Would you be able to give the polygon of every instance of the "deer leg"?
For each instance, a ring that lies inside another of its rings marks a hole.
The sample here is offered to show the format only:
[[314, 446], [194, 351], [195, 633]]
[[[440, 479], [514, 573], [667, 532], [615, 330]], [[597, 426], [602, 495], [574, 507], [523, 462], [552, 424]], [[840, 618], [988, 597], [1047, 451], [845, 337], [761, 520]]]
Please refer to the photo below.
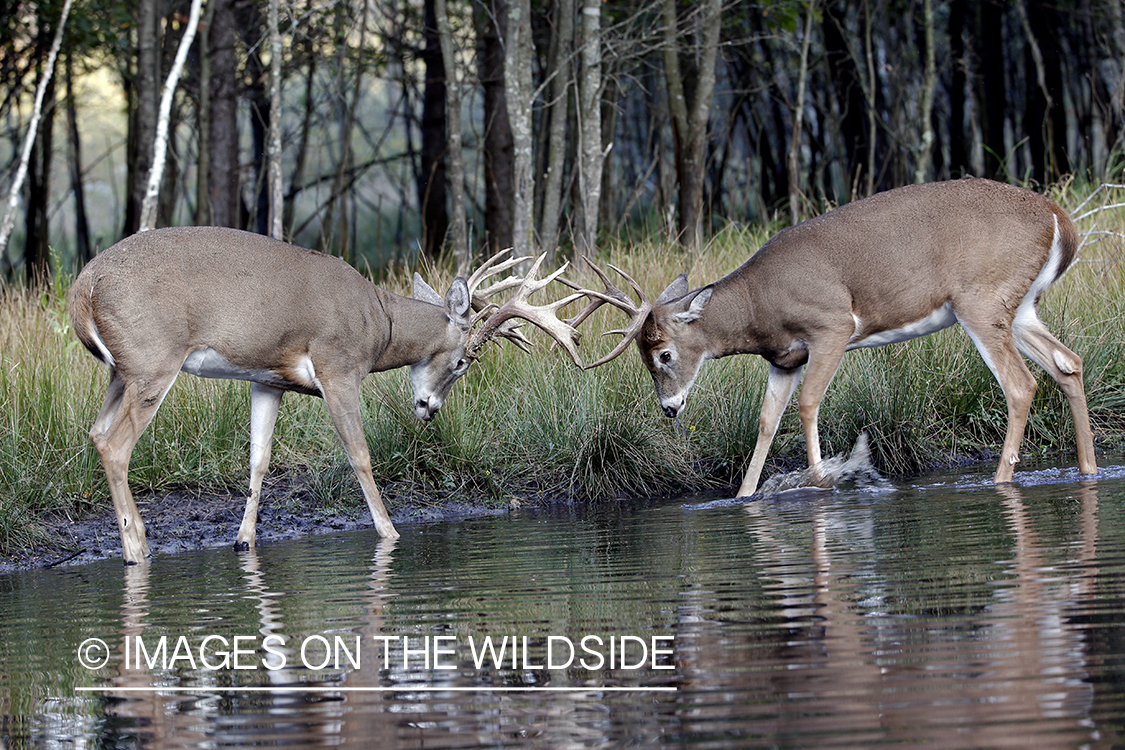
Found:
[[846, 339], [843, 344], [834, 348], [819, 347], [815, 350], [811, 350], [802, 387], [798, 396], [799, 414], [805, 437], [808, 463], [815, 475], [822, 458], [819, 440], [818, 421], [819, 407], [828, 388], [838, 369], [846, 348]]
[[256, 524], [262, 484], [265, 475], [268, 470], [271, 452], [272, 437], [282, 398], [284, 391], [254, 381], [251, 387], [250, 481], [250, 493], [248, 497], [244, 514], [236, 539], [235, 549], [248, 550], [255, 546]]
[[753, 495], [756, 490], [766, 459], [769, 448], [774, 438], [784, 411], [795, 390], [803, 372], [803, 367], [785, 369], [770, 365], [765, 393], [760, 411], [758, 436], [750, 463], [736, 497], [747, 497]]
[[1097, 468], [1093, 445], [1093, 438], [1084, 388], [1082, 359], [1053, 336], [1032, 309], [1031, 314], [1018, 314], [1013, 323], [1013, 334], [1016, 345], [1020, 352], [1041, 366], [1060, 386], [1067, 398], [1075, 429], [1079, 471], [1084, 474], [1097, 474]]
[[154, 416], [168, 390], [175, 381], [176, 374], [125, 381], [117, 370], [113, 369], [105, 402], [90, 432], [90, 437], [99, 455], [105, 471], [121, 535], [124, 561], [128, 564], [140, 563], [150, 555], [143, 523], [128, 485], [128, 470], [132, 451], [137, 441]]
[[1019, 462], [1019, 450], [1037, 384], [1016, 347], [1014, 339], [1007, 326], [999, 325], [993, 322], [978, 324], [961, 320], [962, 325], [969, 334], [975, 345], [1002, 388], [1007, 403], [1008, 423], [999, 463], [993, 480], [998, 484], [1012, 481], [1015, 464]]
[[321, 390], [336, 429], [344, 445], [351, 466], [359, 481], [378, 533], [382, 538], [399, 538], [387, 512], [373, 477], [369, 452], [362, 423], [359, 395], [359, 381], [354, 381], [343, 387], [327, 382], [321, 377]]

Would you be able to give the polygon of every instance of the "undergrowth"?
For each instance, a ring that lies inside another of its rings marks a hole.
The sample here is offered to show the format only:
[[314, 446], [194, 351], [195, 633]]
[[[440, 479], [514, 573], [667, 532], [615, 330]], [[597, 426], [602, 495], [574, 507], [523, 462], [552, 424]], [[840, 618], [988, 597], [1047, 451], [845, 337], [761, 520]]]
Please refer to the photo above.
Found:
[[[632, 351], [596, 370], [578, 371], [535, 330], [536, 349], [529, 356], [506, 344], [493, 347], [456, 386], [446, 406], [430, 424], [415, 419], [406, 370], [372, 375], [364, 383], [365, 422], [375, 475], [394, 512], [395, 497], [407, 495], [436, 503], [451, 496], [499, 503], [514, 498], [593, 500], [737, 485], [757, 437], [757, 416], [768, 366], [758, 357], [734, 357], [706, 364], [681, 417], [673, 422], [662, 415], [648, 375]], [[43, 290], [0, 289], [0, 550], [33, 544], [52, 516], [78, 516], [109, 504], [106, 480], [86, 434], [101, 404], [109, 372], [90, 357], [70, 331], [63, 304], [66, 278]], [[907, 475], [950, 463], [988, 457], [999, 449], [1007, 419], [1003, 394], [967, 336], [957, 326], [918, 341], [848, 353], [819, 412], [824, 455], [847, 451], [862, 430], [868, 433], [876, 466], [890, 475]], [[1118, 448], [1125, 433], [1125, 361], [1122, 357], [1125, 292], [1122, 252], [1125, 213], [1115, 208], [1084, 221], [1079, 230], [1095, 228], [1078, 261], [1045, 295], [1039, 310], [1050, 329], [1084, 358], [1087, 395], [1099, 449]], [[139, 493], [180, 485], [223, 487], [248, 481], [249, 384], [203, 380], [181, 376], [133, 454], [129, 484]], [[323, 403], [291, 393], [284, 398], [275, 434], [273, 467], [306, 475], [315, 494], [324, 504], [363, 502]], [[693, 258], [657, 240], [604, 246], [599, 259], [629, 270], [653, 298], [679, 272], [686, 269], [694, 286], [714, 280], [736, 268], [779, 227], [749, 228], [729, 225]], [[1032, 364], [1039, 386], [1024, 442], [1024, 456], [1073, 458], [1074, 434], [1067, 405], [1056, 385]], [[795, 407], [790, 406], [774, 442], [765, 473], [804, 465], [804, 443]], [[609, 309], [584, 326], [583, 357], [589, 362], [617, 341], [599, 334], [622, 323]], [[1062, 186], [1054, 195], [1071, 210], [1082, 201], [1071, 186]], [[401, 271], [382, 285], [408, 294], [409, 274]], [[445, 289], [453, 274], [442, 268], [429, 273], [432, 286]], [[588, 270], [575, 266], [567, 275], [589, 287], [596, 282]], [[1106, 191], [1096, 199], [1105, 206], [1121, 199]]]

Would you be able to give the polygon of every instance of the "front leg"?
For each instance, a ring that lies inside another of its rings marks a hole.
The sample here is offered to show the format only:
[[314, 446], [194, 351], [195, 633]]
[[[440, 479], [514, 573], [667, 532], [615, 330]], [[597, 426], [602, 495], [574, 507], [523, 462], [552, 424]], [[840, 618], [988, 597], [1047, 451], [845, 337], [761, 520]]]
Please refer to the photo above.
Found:
[[801, 378], [803, 366], [785, 369], [771, 365], [760, 413], [758, 435], [751, 461], [736, 497], [745, 497], [753, 495], [757, 487], [770, 446], [778, 428], [783, 413]]
[[282, 390], [254, 382], [251, 388], [250, 482], [250, 492], [235, 544], [236, 549], [247, 550], [255, 547], [256, 524], [262, 484], [264, 476], [268, 470], [271, 452], [272, 437], [283, 394]]
[[344, 445], [351, 466], [359, 481], [378, 533], [383, 538], [396, 538], [400, 536], [390, 518], [373, 477], [369, 452], [362, 423], [359, 393], [360, 380], [345, 378], [345, 382], [329, 381], [321, 377], [321, 390], [336, 429]]

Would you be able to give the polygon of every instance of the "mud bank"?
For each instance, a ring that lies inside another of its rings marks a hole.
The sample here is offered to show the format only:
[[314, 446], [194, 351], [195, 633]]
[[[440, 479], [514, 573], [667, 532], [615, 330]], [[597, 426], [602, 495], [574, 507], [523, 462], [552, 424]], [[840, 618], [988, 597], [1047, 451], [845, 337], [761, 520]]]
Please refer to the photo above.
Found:
[[[246, 497], [244, 490], [204, 491], [190, 488], [135, 496], [145, 527], [151, 553], [156, 556], [206, 548], [233, 545], [242, 517]], [[366, 528], [375, 533], [370, 513], [360, 498], [357, 504], [338, 504], [328, 508], [318, 501], [302, 478], [283, 477], [267, 479], [259, 509], [256, 540], [258, 545], [294, 538]], [[33, 547], [13, 550], [0, 557], [0, 573], [24, 569], [79, 565], [106, 558], [121, 558], [122, 550], [117, 521], [107, 497], [103, 509], [80, 519], [58, 516], [42, 519], [48, 540]], [[395, 525], [437, 520], [453, 520], [507, 512], [513, 506], [495, 503], [470, 503], [450, 497], [435, 502], [401, 496], [384, 498]]]

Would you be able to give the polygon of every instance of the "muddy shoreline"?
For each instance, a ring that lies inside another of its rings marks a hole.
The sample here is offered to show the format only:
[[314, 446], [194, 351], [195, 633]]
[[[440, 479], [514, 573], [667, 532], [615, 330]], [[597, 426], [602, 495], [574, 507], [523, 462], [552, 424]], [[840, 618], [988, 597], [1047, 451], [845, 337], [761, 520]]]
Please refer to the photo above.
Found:
[[[158, 556], [215, 547], [232, 546], [242, 518], [246, 496], [244, 488], [215, 491], [188, 487], [153, 493], [138, 493], [135, 498], [144, 524], [151, 553]], [[256, 540], [259, 545], [288, 539], [367, 528], [375, 529], [369, 512], [361, 497], [329, 508], [319, 502], [302, 477], [267, 477], [259, 509]], [[121, 540], [112, 506], [107, 497], [101, 509], [80, 519], [59, 515], [42, 518], [48, 540], [35, 546], [0, 554], [0, 574], [29, 569], [81, 565], [104, 559], [122, 558]], [[438, 520], [454, 520], [508, 512], [515, 504], [464, 502], [451, 497], [436, 502], [405, 496], [384, 496], [395, 525]]]

